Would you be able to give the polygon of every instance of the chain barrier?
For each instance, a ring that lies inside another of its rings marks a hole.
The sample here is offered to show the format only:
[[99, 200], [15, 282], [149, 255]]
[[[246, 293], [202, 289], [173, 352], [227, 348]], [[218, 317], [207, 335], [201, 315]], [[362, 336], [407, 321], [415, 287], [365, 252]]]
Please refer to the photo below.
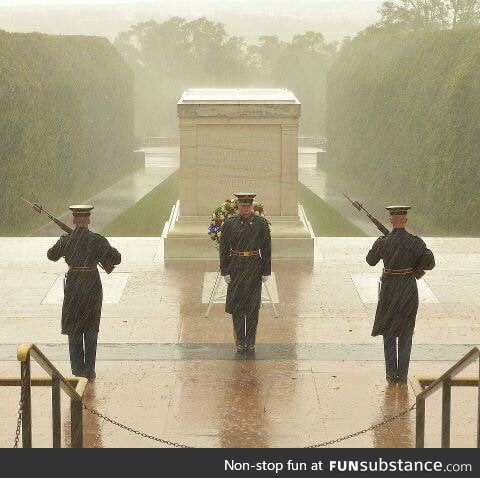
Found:
[[174, 447], [179, 448], [193, 448], [193, 447], [164, 439], [151, 435], [145, 433], [123, 424], [104, 415], [95, 410], [90, 408], [83, 403], [83, 408], [92, 414], [120, 428], [142, 437]]
[[22, 421], [23, 413], [23, 409], [25, 389], [24, 384], [24, 375], [22, 375], [22, 381], [19, 404], [18, 409], [17, 422], [14, 441], [13, 446], [13, 448], [17, 448], [19, 447], [19, 443], [21, 432]]
[[[414, 409], [416, 405], [414, 402], [409, 408], [403, 410], [397, 414], [389, 417], [364, 429], [332, 440], [303, 447], [307, 449], [318, 448], [334, 444], [356, 437], [380, 427], [406, 415]], [[194, 447], [167, 440], [154, 436], [145, 433], [123, 424], [106, 416], [83, 404], [84, 409], [102, 419], [116, 426], [132, 433], [148, 439], [178, 448], [194, 448]]]
[[[414, 402], [409, 408], [405, 409], [398, 413], [368, 427], [359, 431], [339, 437], [335, 439], [303, 447], [307, 449], [319, 448], [342, 442], [361, 435], [387, 424], [408, 414], [415, 408], [416, 404]], [[109, 423], [129, 432], [144, 438], [170, 446], [178, 448], [194, 448], [194, 447], [157, 437], [135, 429], [119, 422], [83, 404], [83, 408], [90, 413], [100, 418]], [[20, 439], [23, 412], [24, 394], [24, 388], [22, 385], [18, 410], [18, 415], [13, 448], [18, 448]]]
[[20, 438], [22, 421], [23, 407], [23, 397], [21, 396], [18, 409], [18, 413], [17, 422], [14, 441], [13, 448], [18, 448], [19, 446], [19, 442]]
[[303, 448], [318, 448], [327, 446], [333, 444], [338, 443], [363, 434], [385, 425], [401, 417], [406, 415], [415, 408], [416, 404], [414, 402], [410, 407], [406, 409], [395, 415], [389, 417], [369, 427], [353, 433], [331, 440], [325, 442], [312, 445]]

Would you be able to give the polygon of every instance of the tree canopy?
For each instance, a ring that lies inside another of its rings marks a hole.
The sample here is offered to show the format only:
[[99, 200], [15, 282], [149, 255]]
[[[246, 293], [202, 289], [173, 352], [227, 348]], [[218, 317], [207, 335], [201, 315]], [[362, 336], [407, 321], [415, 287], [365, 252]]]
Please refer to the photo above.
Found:
[[383, 3], [379, 10], [381, 18], [378, 26], [383, 27], [418, 30], [455, 28], [476, 25], [480, 24], [480, 0], [391, 0]]
[[321, 33], [311, 31], [295, 36], [289, 41], [282, 41], [276, 36], [261, 36], [256, 44], [247, 44], [243, 38], [229, 35], [223, 24], [201, 18], [191, 21], [178, 17], [174, 17], [162, 23], [150, 21], [133, 25], [129, 30], [118, 35], [115, 46], [134, 70], [136, 75], [136, 129], [139, 136], [170, 134], [176, 130], [176, 101], [185, 89], [193, 87], [285, 87], [291, 89], [304, 104], [303, 119], [303, 130], [308, 134], [323, 134], [325, 126], [325, 111], [326, 73], [337, 47], [336, 43], [327, 43]]

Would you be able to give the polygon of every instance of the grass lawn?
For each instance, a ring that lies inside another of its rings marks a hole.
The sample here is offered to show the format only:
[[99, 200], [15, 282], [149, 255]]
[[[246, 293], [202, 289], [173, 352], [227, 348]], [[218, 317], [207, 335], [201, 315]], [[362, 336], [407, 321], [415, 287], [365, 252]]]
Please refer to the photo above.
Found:
[[304, 185], [299, 182], [299, 201], [302, 205], [314, 231], [315, 236], [326, 237], [347, 237], [366, 236], [366, 234], [320, 198]]
[[[164, 226], [170, 215], [171, 209], [177, 200], [179, 194], [178, 171], [169, 177], [138, 202], [107, 226], [101, 233], [107, 236], [140, 236], [161, 236]], [[304, 208], [314, 230], [316, 236], [366, 236], [363, 232], [303, 185], [299, 183], [299, 201]]]
[[100, 233], [109, 237], [121, 236], [140, 237], [145, 236], [161, 236], [165, 223], [169, 218], [172, 207], [176, 202], [179, 195], [178, 176], [178, 172], [175, 172], [140, 200], [112, 222]]

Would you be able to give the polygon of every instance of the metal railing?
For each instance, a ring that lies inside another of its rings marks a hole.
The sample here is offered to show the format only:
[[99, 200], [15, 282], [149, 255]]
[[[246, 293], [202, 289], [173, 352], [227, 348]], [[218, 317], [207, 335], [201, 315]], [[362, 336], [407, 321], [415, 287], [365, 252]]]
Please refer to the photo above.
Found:
[[[140, 138], [140, 147], [144, 148], [172, 146], [179, 146], [179, 136], [159, 136], [157, 137], [144, 137]], [[298, 136], [299, 146], [306, 146], [317, 147], [322, 149], [326, 149], [327, 145], [327, 138], [322, 136]]]
[[160, 147], [179, 146], [179, 136], [163, 136], [161, 137], [142, 137], [141, 139], [140, 146], [144, 148], [155, 147]]
[[480, 348], [474, 347], [469, 352], [447, 371], [438, 378], [428, 377], [414, 377], [412, 383], [416, 396], [416, 437], [415, 444], [416, 448], [424, 448], [425, 444], [425, 402], [428, 397], [441, 388], [442, 390], [442, 427], [441, 448], [450, 448], [451, 403], [451, 389], [455, 386], [475, 386], [478, 388], [477, 433], [477, 447], [480, 448], [480, 387], [479, 383], [480, 375], [480, 361], [479, 364], [479, 374], [475, 377], [468, 377], [456, 378], [457, 375], [480, 357]]
[[299, 136], [298, 138], [299, 146], [303, 146], [308, 147], [308, 146], [315, 147], [325, 150], [327, 146], [327, 139], [326, 137], [318, 136]]
[[[83, 448], [83, 396], [88, 379], [82, 377], [66, 378], [59, 372], [40, 350], [33, 344], [21, 344], [17, 350], [17, 358], [21, 365], [21, 378], [0, 378], [0, 386], [21, 386], [20, 412], [21, 416], [22, 442], [23, 448], [32, 448], [32, 427], [31, 386], [52, 386], [52, 418], [53, 448], [61, 448], [61, 402], [60, 391], [63, 390], [70, 398], [71, 428], [71, 448]], [[50, 378], [31, 378], [31, 363], [32, 359], [48, 374]]]

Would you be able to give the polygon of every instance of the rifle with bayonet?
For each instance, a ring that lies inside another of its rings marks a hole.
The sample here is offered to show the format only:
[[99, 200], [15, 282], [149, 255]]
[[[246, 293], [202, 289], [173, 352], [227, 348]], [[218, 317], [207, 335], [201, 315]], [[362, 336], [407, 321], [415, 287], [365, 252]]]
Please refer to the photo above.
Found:
[[[64, 231], [69, 234], [73, 232], [73, 228], [72, 228], [57, 218], [52, 214], [50, 213], [40, 205], [37, 203], [32, 203], [24, 198], [22, 196], [21, 199], [32, 207], [37, 213], [41, 214], [43, 213], [56, 224]], [[105, 269], [100, 263], [99, 265], [100, 267], [105, 270]]]
[[[343, 194], [346, 199], [351, 203], [353, 207], [360, 211], [365, 212], [367, 216], [377, 228], [383, 235], [387, 236], [390, 232], [383, 224], [368, 211], [364, 208], [362, 204], [357, 201], [355, 201], [350, 198], [345, 194]], [[421, 270], [415, 270], [414, 275], [416, 279], [419, 279], [425, 275], [425, 271]]]
[[31, 206], [36, 212], [40, 214], [44, 213], [51, 220], [56, 224], [64, 231], [67, 233], [69, 233], [73, 232], [73, 229], [69, 226], [54, 216], [45, 209], [40, 205], [37, 203], [32, 203], [24, 198], [22, 196], [21, 198], [22, 200]]

